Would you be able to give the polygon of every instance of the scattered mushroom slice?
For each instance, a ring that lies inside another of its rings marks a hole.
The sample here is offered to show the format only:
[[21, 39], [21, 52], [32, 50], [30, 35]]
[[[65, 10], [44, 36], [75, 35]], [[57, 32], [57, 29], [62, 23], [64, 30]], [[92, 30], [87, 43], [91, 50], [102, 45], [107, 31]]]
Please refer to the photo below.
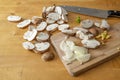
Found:
[[37, 16], [33, 16], [31, 21], [33, 24], [37, 24], [41, 22], [42, 22], [42, 17]]
[[78, 31], [82, 31], [83, 33], [87, 33], [89, 31], [87, 29], [79, 27], [74, 27], [73, 30], [77, 32]]
[[103, 19], [101, 24], [100, 27], [101, 28], [109, 30], [110, 26], [107, 21]]
[[72, 36], [73, 35], [76, 33], [74, 30], [69, 30], [71, 29], [67, 30], [68, 29], [60, 31], [64, 33]]
[[40, 43], [35, 43], [35, 49], [40, 52], [44, 52], [48, 50], [50, 46], [50, 43], [48, 42], [42, 42]]
[[64, 22], [68, 22], [68, 19], [66, 15], [62, 14], [62, 17], [61, 17]]
[[37, 36], [37, 38], [36, 36], [37, 41], [45, 41], [49, 39], [49, 35], [48, 34], [44, 32], [40, 32]]
[[62, 20], [58, 20], [57, 23], [60, 24], [64, 24], [64, 21]]
[[49, 31], [55, 31], [57, 29], [58, 25], [59, 24], [51, 24], [47, 26], [46, 30]]
[[47, 24], [46, 22], [41, 22], [37, 27], [37, 31], [42, 31], [46, 28]]
[[42, 54], [41, 59], [44, 61], [50, 61], [54, 59], [54, 54], [50, 52], [46, 52]]
[[35, 48], [33, 47], [35, 47], [33, 43], [27, 41], [22, 43], [23, 47], [27, 50], [31, 50]]
[[24, 28], [30, 24], [32, 22], [30, 21], [32, 20], [29, 19], [25, 20], [17, 24], [17, 27], [20, 28]]
[[54, 22], [56, 21], [49, 18], [47, 18], [46, 21], [48, 24], [56, 23]]
[[93, 26], [93, 21], [88, 19], [85, 19], [87, 20], [83, 20], [81, 23], [81, 26], [84, 28], [89, 28]]
[[56, 21], [60, 19], [61, 18], [60, 14], [56, 13], [49, 13], [47, 16], [47, 18], [49, 18]]
[[91, 48], [95, 48], [100, 45], [100, 42], [94, 39], [91, 39], [87, 40], [89, 39], [85, 39], [80, 42], [85, 46], [83, 47]]
[[22, 18], [19, 16], [11, 15], [7, 17], [7, 20], [13, 22], [17, 22], [21, 20]]
[[62, 13], [62, 8], [60, 6], [56, 6], [55, 8], [55, 12], [61, 15]]
[[95, 26], [100, 27], [101, 24], [98, 22], [94, 22], [94, 24]]
[[37, 35], [37, 31], [38, 30], [34, 29], [31, 31], [28, 30], [28, 31], [24, 33], [23, 38], [29, 41], [32, 41], [35, 37]]
[[69, 28], [69, 24], [63, 24], [58, 26], [58, 30], [61, 30], [59, 31], [64, 30]]

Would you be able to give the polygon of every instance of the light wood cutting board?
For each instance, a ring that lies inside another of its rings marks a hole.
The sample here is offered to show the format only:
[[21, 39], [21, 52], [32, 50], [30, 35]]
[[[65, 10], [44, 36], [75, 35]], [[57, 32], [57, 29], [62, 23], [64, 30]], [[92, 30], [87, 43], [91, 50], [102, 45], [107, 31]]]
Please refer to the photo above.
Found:
[[[71, 63], [72, 64], [68, 64], [61, 58], [64, 54], [64, 53], [60, 48], [59, 46], [61, 42], [67, 35], [64, 34], [60, 32], [60, 33], [55, 34], [52, 36], [51, 37], [51, 41], [56, 51], [56, 52], [60, 58], [68, 72], [69, 72], [70, 75], [75, 76], [79, 75], [79, 74], [88, 70], [104, 62], [109, 60], [114, 57], [119, 55], [120, 50], [116, 49], [119, 48], [120, 48], [120, 23], [117, 24], [111, 27], [111, 29], [109, 33], [112, 36], [111, 39], [108, 40], [105, 45], [100, 47], [96, 49], [89, 49], [89, 52], [92, 56], [91, 60], [81, 65], [77, 60]], [[81, 45], [80, 41], [81, 40], [74, 37], [71, 37], [67, 40], [73, 40], [77, 45]]]

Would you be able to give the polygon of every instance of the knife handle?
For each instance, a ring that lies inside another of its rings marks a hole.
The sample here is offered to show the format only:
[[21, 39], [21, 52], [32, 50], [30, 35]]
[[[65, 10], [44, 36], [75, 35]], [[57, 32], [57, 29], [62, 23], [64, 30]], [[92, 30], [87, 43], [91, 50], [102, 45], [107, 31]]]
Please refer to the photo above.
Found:
[[120, 11], [113, 10], [109, 10], [108, 12], [109, 16], [111, 16], [120, 17]]

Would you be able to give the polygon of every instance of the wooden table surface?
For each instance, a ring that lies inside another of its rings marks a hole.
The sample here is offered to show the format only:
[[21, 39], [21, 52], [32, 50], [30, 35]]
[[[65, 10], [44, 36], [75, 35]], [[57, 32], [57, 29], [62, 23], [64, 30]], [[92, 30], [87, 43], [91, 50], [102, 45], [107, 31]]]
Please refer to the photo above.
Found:
[[[0, 0], [0, 80], [120, 80], [120, 56], [117, 57], [88, 71], [84, 73], [77, 77], [74, 77], [70, 76], [64, 67], [64, 66], [56, 54], [55, 53], [55, 58], [53, 61], [47, 62], [43, 62], [40, 57], [41, 57], [41, 55], [33, 53], [29, 51], [23, 49], [22, 45], [21, 45], [23, 41], [24, 41], [22, 37], [26, 29], [19, 29], [16, 27], [16, 23], [8, 22], [6, 19], [7, 16], [11, 14], [14, 14], [22, 16], [24, 18], [29, 19], [33, 16], [38, 15], [36, 16], [41, 16], [42, 7], [45, 6], [54, 5], [52, 4], [60, 5], [64, 5], [62, 4], [68, 5], [72, 5], [86, 7], [102, 9], [109, 9], [120, 10], [120, 0]], [[80, 15], [81, 19], [87, 19], [87, 18], [95, 20], [101, 20], [101, 19], [83, 15], [72, 13], [70, 13], [69, 16], [69, 22], [71, 26], [75, 26], [79, 24], [75, 22], [76, 17]], [[107, 19], [110, 24], [113, 25], [120, 22], [120, 18], [109, 18]]]

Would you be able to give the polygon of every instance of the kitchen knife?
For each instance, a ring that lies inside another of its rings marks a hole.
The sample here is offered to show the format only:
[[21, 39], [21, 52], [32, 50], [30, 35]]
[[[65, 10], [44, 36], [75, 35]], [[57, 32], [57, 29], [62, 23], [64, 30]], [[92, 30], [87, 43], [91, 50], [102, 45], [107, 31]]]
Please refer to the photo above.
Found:
[[74, 6], [64, 6], [60, 5], [61, 7], [68, 11], [73, 12], [74, 12], [87, 15], [101, 18], [107, 18], [112, 16], [117, 17], [119, 17], [120, 19], [120, 11], [112, 10], [103, 10], [97, 9], [87, 8]]

